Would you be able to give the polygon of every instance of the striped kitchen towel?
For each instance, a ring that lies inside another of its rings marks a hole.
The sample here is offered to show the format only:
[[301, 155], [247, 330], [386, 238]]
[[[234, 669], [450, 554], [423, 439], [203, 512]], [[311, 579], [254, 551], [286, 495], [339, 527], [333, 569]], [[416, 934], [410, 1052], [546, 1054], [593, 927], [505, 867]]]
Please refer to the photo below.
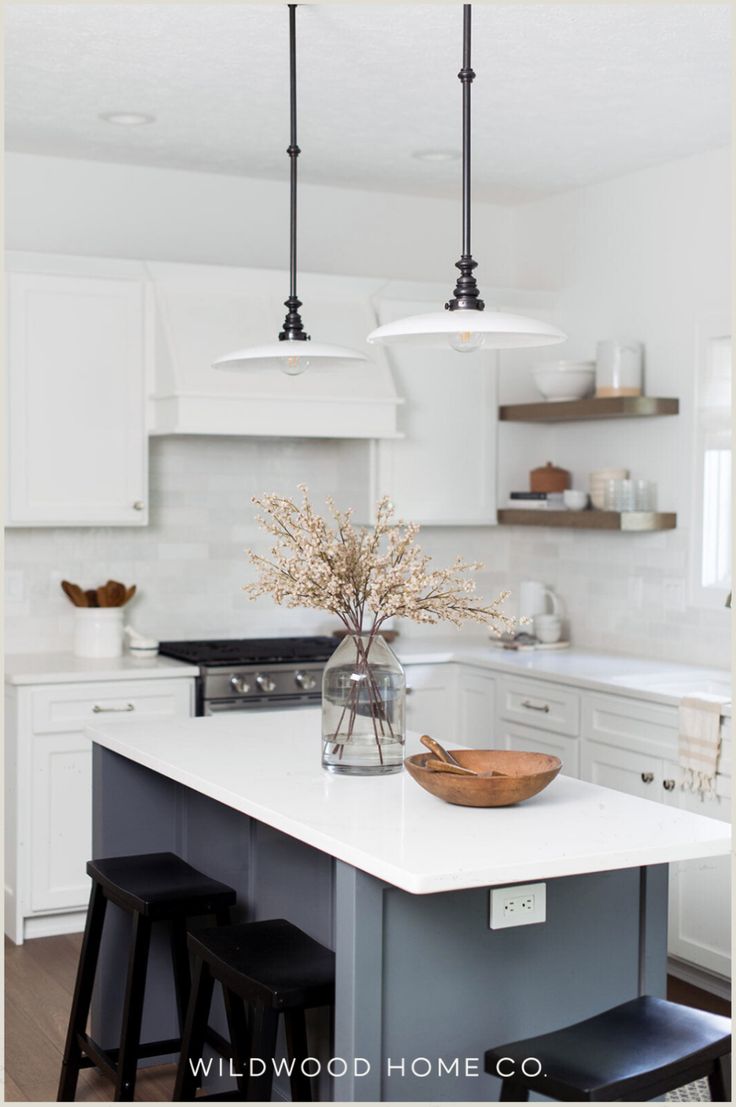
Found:
[[720, 722], [723, 705], [729, 702], [727, 697], [703, 694], [684, 697], [679, 703], [679, 758], [683, 773], [681, 787], [705, 795], [713, 794], [720, 750]]

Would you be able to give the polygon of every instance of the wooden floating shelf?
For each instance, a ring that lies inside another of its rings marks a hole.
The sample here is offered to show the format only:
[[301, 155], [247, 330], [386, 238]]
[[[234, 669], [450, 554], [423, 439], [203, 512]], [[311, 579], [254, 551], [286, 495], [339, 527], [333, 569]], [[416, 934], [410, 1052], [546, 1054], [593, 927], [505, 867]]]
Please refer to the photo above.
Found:
[[537, 526], [627, 532], [649, 532], [676, 529], [677, 517], [675, 513], [661, 512], [617, 512], [589, 509], [577, 512], [573, 511], [544, 509], [517, 509], [499, 509], [498, 514], [498, 523], [502, 525]]
[[680, 401], [676, 398], [661, 398], [645, 396], [622, 396], [583, 399], [574, 401], [548, 401], [500, 406], [499, 417], [501, 421], [553, 423], [605, 419], [678, 415]]

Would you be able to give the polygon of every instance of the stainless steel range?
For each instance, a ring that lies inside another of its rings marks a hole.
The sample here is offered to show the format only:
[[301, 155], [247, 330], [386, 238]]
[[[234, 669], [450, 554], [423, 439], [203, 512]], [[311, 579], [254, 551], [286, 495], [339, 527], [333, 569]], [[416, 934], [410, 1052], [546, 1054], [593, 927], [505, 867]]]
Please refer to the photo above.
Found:
[[324, 665], [338, 645], [338, 639], [330, 637], [299, 637], [232, 640], [212, 640], [165, 642], [160, 643], [160, 653], [198, 666], [200, 674], [197, 683], [197, 715], [212, 715], [223, 712], [304, 705], [321, 702], [321, 687]]

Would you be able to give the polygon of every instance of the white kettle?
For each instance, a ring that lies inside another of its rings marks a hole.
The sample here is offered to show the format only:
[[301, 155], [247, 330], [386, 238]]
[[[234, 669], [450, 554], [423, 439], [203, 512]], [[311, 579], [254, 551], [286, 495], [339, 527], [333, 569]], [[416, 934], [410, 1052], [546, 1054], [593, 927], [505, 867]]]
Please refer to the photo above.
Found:
[[520, 583], [518, 594], [518, 617], [533, 620], [535, 615], [548, 613], [547, 600], [551, 601], [552, 613], [561, 615], [561, 603], [556, 594], [542, 582], [533, 580], [525, 580]]

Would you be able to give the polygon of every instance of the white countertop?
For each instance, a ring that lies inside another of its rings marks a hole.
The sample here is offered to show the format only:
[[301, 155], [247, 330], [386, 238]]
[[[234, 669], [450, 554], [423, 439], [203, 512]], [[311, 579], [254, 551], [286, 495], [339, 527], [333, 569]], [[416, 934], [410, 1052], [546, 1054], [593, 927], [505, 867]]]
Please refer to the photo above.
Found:
[[[677, 706], [682, 696], [699, 692], [712, 693], [720, 686], [730, 695], [731, 675], [728, 670], [700, 667], [655, 659], [605, 653], [575, 648], [556, 650], [517, 651], [501, 649], [490, 643], [487, 637], [457, 635], [453, 636], [399, 637], [391, 646], [403, 665], [453, 662], [508, 672], [593, 690], [622, 694]], [[728, 705], [723, 712], [729, 716], [732, 710]]]
[[[730, 848], [730, 829], [725, 823], [562, 776], [536, 797], [514, 808], [474, 809], [448, 805], [425, 792], [405, 772], [387, 777], [357, 778], [333, 777], [320, 766], [320, 712], [317, 707], [285, 711], [240, 713], [218, 717], [93, 727], [87, 732], [101, 745], [410, 893], [427, 893], [556, 877], [727, 854]], [[419, 748], [416, 735], [409, 736], [408, 753]]]
[[141, 658], [127, 653], [118, 658], [104, 659], [79, 658], [70, 653], [36, 653], [21, 655], [8, 655], [5, 660], [5, 682], [12, 685], [27, 685], [128, 680], [196, 677], [199, 671], [197, 667], [166, 657]]

